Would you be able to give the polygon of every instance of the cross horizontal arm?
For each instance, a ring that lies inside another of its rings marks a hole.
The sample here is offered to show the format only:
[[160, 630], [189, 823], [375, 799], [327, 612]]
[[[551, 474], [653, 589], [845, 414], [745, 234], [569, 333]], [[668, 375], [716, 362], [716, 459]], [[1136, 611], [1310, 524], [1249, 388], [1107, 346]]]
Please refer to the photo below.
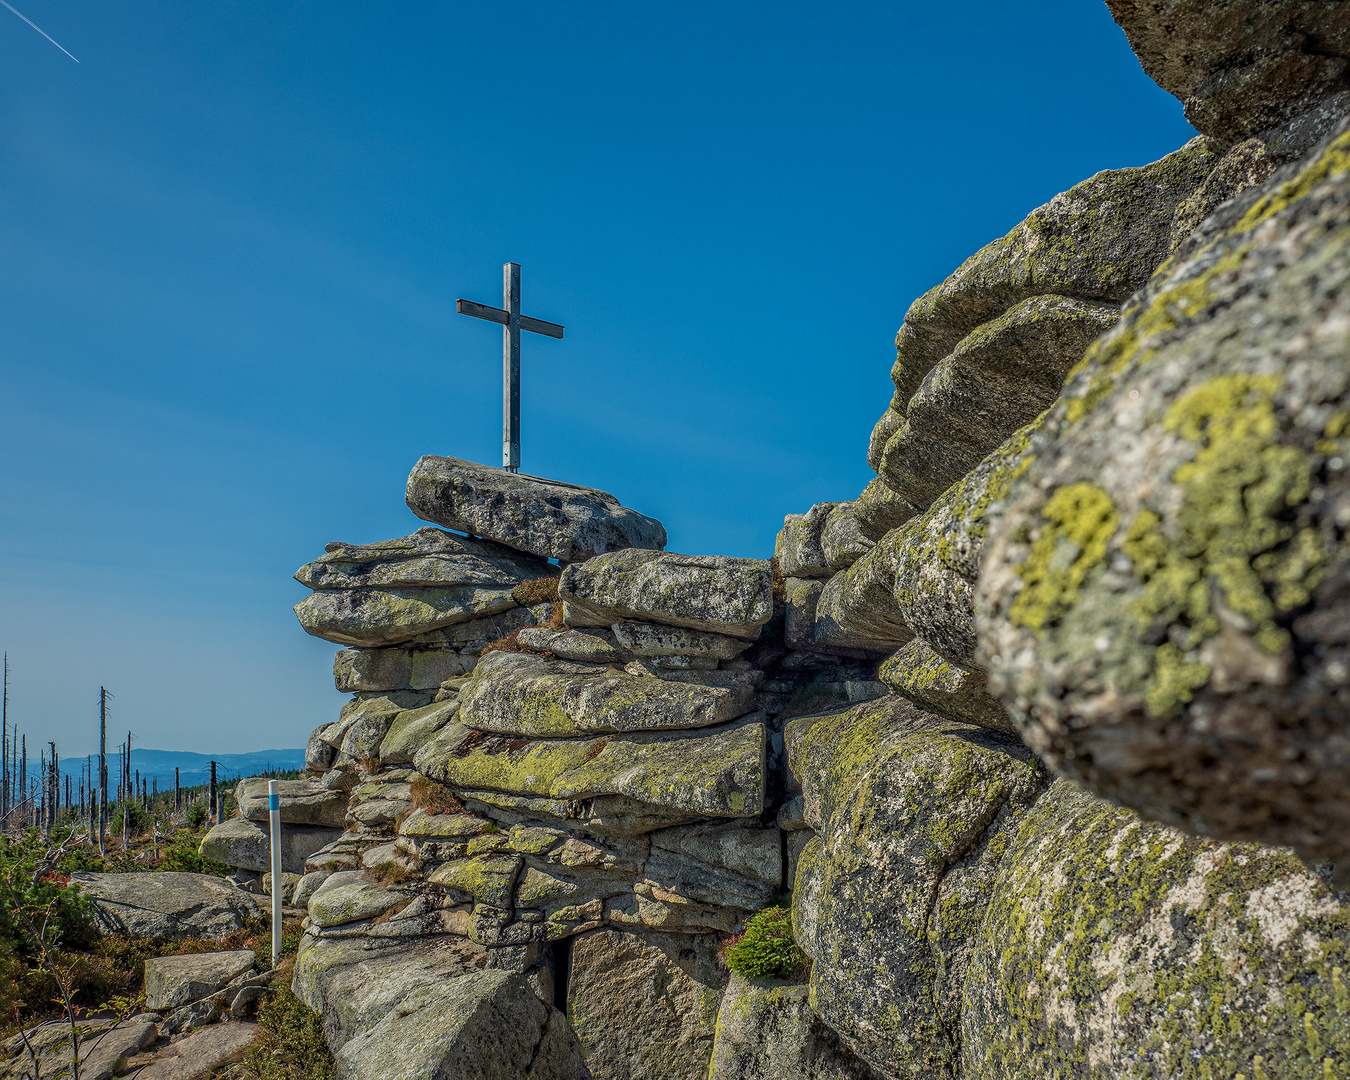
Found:
[[520, 316], [520, 323], [521, 329], [560, 339], [564, 337], [564, 326], [526, 316]]
[[461, 299], [457, 299], [457, 312], [504, 325], [509, 323], [509, 314], [504, 310]]

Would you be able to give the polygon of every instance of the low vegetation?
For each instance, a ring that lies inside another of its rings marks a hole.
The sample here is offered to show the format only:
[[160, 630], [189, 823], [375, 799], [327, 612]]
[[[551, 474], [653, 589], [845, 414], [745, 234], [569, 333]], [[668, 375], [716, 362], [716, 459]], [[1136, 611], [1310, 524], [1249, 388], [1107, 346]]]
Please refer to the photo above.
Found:
[[776, 978], [803, 979], [809, 970], [810, 961], [796, 943], [793, 933], [790, 910], [783, 906], [773, 906], [751, 917], [742, 932], [724, 941], [719, 957], [729, 970], [749, 978]]

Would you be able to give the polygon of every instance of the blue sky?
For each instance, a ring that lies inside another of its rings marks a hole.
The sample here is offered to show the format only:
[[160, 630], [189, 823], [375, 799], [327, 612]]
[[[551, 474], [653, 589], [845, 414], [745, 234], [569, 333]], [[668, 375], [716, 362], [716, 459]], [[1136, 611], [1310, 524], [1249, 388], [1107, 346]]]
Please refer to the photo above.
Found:
[[21, 0], [14, 5], [80, 59], [77, 65], [6, 10], [0, 13], [0, 644], [11, 655], [11, 712], [29, 734], [77, 756], [93, 746], [99, 684], [112, 690], [116, 730], [133, 729], [139, 746], [221, 753], [296, 745], [337, 711], [329, 644], [304, 635], [290, 609], [306, 592], [289, 575], [331, 540], [374, 542], [419, 526], [401, 499], [407, 471], [424, 452], [500, 462], [500, 349], [498, 328], [454, 314], [455, 297], [498, 303], [502, 262], [522, 262], [524, 313], [567, 324], [563, 342], [528, 336], [524, 348], [524, 471], [600, 487], [667, 525], [672, 551], [767, 556], [784, 513], [856, 495], [867, 482], [866, 436], [889, 398], [893, 335], [911, 301], [1036, 206], [1097, 170], [1154, 161], [1191, 137], [1178, 103], [1145, 77], [1103, 4], [1087, 0], [1033, 3], [409, 3]]

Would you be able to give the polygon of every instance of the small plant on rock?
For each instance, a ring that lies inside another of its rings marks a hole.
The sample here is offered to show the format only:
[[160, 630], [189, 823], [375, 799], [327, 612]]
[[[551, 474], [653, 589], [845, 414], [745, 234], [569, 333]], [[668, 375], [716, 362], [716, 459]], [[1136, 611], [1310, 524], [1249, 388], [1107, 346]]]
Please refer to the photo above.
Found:
[[741, 933], [724, 941], [719, 957], [729, 970], [749, 978], [793, 978], [802, 976], [809, 968], [809, 960], [797, 945], [793, 933], [790, 910], [786, 907], [776, 906], [765, 909], [750, 919]]
[[512, 596], [522, 606], [530, 606], [541, 603], [553, 603], [559, 599], [558, 594], [559, 576], [550, 576], [523, 581], [513, 589]]
[[430, 814], [465, 814], [465, 808], [448, 788], [424, 776], [419, 776], [411, 783], [410, 796], [412, 806], [416, 809], [420, 809]]

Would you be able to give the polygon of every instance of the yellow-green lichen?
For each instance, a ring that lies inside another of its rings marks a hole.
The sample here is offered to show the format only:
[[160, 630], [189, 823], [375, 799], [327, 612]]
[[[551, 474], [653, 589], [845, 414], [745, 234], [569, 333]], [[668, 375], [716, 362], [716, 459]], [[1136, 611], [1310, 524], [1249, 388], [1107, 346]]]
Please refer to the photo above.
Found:
[[1109, 495], [1099, 486], [1085, 481], [1058, 488], [1040, 511], [1043, 521], [1039, 537], [1032, 543], [1029, 556], [1017, 570], [1024, 584], [1010, 608], [1009, 617], [1014, 624], [1039, 632], [1056, 619], [1073, 604], [1089, 571], [1101, 561], [1118, 524], [1116, 508]]

